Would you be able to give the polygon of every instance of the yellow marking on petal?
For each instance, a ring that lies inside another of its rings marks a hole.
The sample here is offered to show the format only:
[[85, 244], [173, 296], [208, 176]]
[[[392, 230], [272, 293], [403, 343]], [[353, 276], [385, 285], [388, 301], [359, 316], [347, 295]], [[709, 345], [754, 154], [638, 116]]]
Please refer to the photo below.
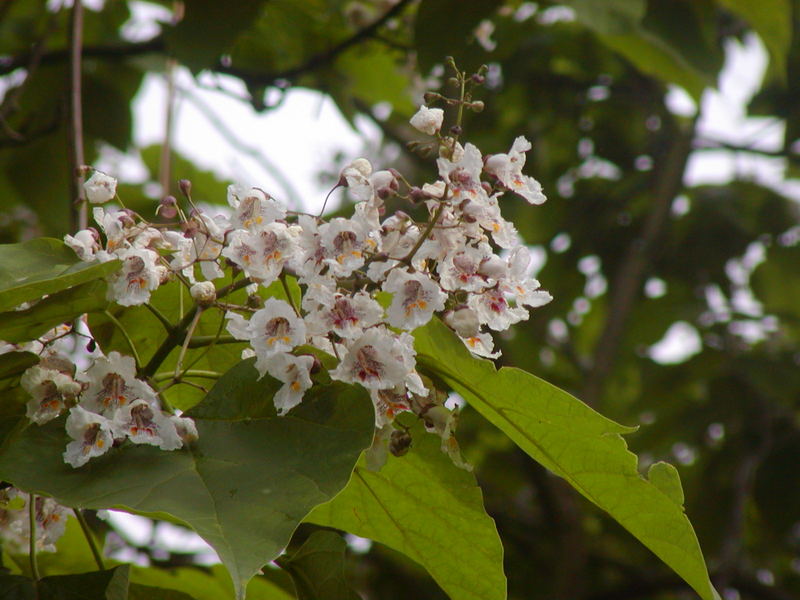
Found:
[[300, 391], [301, 387], [300, 383], [297, 381], [293, 381], [290, 385], [291, 389], [294, 391]]
[[103, 448], [105, 444], [104, 440], [99, 438], [100, 439], [97, 439], [95, 443], [98, 448]]

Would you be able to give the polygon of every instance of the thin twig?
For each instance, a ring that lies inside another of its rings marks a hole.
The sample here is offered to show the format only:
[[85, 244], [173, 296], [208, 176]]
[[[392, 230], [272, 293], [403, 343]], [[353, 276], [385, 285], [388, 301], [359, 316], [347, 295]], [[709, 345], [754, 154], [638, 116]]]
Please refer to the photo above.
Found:
[[36, 528], [36, 496], [33, 494], [29, 494], [28, 505], [29, 503], [29, 555], [31, 575], [38, 588], [38, 582], [40, 578], [36, 553], [36, 537], [37, 533]]
[[297, 77], [332, 63], [338, 56], [348, 49], [367, 39], [373, 38], [381, 28], [390, 20], [401, 13], [411, 2], [411, 0], [400, 0], [375, 21], [344, 40], [325, 51], [311, 57], [300, 65], [280, 71], [269, 73], [259, 73], [243, 69], [230, 65], [219, 65], [213, 70], [235, 76], [251, 85], [260, 86], [270, 86], [281, 80], [290, 81]]
[[171, 322], [154, 306], [149, 303], [144, 303], [145, 308], [147, 308], [162, 324], [168, 333], [173, 330], [173, 326]]
[[193, 318], [186, 331], [185, 337], [175, 366], [173, 378], [179, 382], [181, 378], [180, 376], [183, 363], [189, 344], [199, 321], [203, 313], [203, 309], [199, 308], [195, 313]]
[[140, 367], [141, 363], [139, 355], [132, 339], [120, 321], [109, 311], [105, 309], [104, 313], [120, 331], [127, 343], [133, 355], [137, 369]]
[[84, 535], [86, 539], [99, 570], [105, 570], [103, 559], [97, 547], [91, 531], [81, 510], [77, 508], [73, 508], [73, 511], [78, 521]]
[[159, 167], [159, 180], [162, 192], [162, 198], [170, 194], [171, 167], [173, 122], [174, 114], [175, 80], [174, 72], [175, 64], [175, 60], [169, 57], [166, 62], [166, 75], [167, 91], [165, 103], [165, 120], [164, 137], [161, 151]]
[[70, 112], [69, 127], [71, 163], [70, 183], [71, 187], [71, 196], [77, 207], [73, 214], [76, 219], [75, 225], [81, 230], [86, 229], [88, 225], [88, 212], [83, 187], [83, 177], [81, 168], [84, 164], [82, 105], [81, 72], [83, 25], [83, 11], [82, 0], [74, 0], [71, 16], [70, 57], [70, 89], [69, 100]]

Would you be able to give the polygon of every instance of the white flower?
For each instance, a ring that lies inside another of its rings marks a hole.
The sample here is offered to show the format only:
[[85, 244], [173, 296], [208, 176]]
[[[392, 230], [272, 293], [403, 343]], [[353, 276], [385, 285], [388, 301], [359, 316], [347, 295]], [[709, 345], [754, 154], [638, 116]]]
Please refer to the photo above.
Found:
[[469, 350], [475, 355], [492, 359], [497, 358], [502, 355], [500, 351], [494, 352], [494, 343], [491, 334], [485, 332], [481, 332], [471, 336], [465, 337], [461, 337], [462, 341]]
[[387, 312], [387, 320], [390, 325], [403, 329], [412, 330], [430, 321], [434, 312], [443, 310], [447, 296], [433, 280], [425, 274], [419, 271], [411, 273], [403, 269], [394, 269], [389, 274], [383, 286], [383, 290], [393, 294], [392, 302]]
[[234, 224], [244, 229], [255, 229], [286, 217], [286, 208], [259, 188], [249, 188], [239, 185], [229, 185], [228, 190], [228, 204], [235, 209]]
[[183, 443], [177, 432], [175, 423], [160, 411], [145, 400], [136, 400], [118, 411], [114, 417], [113, 424], [116, 436], [126, 435], [134, 444], [147, 444], [157, 446], [163, 450], [173, 450], [181, 447]]
[[71, 409], [66, 422], [66, 430], [68, 434], [74, 441], [69, 443], [63, 455], [65, 462], [76, 468], [86, 464], [91, 458], [102, 455], [110, 449], [115, 438], [112, 421], [98, 414], [86, 410], [80, 406], [76, 406]]
[[[5, 551], [20, 554], [28, 552], [30, 535], [29, 507], [30, 495], [21, 493], [17, 488], [10, 487], [0, 491], [0, 523], [0, 537]], [[51, 498], [36, 496], [34, 511], [36, 523], [36, 550], [52, 552], [56, 550], [55, 543], [64, 533], [67, 518], [70, 511], [67, 507], [61, 505]]]
[[275, 394], [273, 401], [279, 416], [283, 415], [301, 402], [305, 391], [312, 386], [310, 372], [315, 360], [309, 355], [297, 356], [287, 353], [280, 353], [271, 357], [267, 362], [267, 372], [273, 377], [284, 383], [280, 390]]
[[224, 215], [217, 215], [212, 218], [204, 213], [194, 214], [190, 221], [190, 235], [193, 243], [192, 248], [193, 258], [200, 262], [202, 275], [205, 279], [210, 280], [223, 277], [224, 273], [217, 263], [225, 242], [225, 233], [231, 227]]
[[489, 173], [495, 175], [502, 184], [524, 198], [531, 204], [543, 204], [547, 197], [543, 194], [541, 184], [534, 178], [521, 174], [526, 158], [524, 153], [532, 148], [530, 142], [525, 138], [521, 136], [516, 138], [509, 153], [490, 156], [486, 161], [485, 170]]
[[404, 359], [404, 349], [400, 340], [382, 327], [368, 329], [361, 337], [347, 345], [347, 352], [336, 369], [330, 372], [330, 376], [334, 379], [350, 383], [358, 383], [368, 389], [383, 389], [392, 388], [405, 382], [406, 377], [410, 371]]
[[118, 256], [122, 261], [122, 268], [108, 277], [109, 283], [107, 291], [107, 298], [123, 306], [139, 305], [149, 301], [151, 292], [159, 287], [160, 279], [156, 264], [158, 257], [157, 253], [151, 250], [132, 248], [119, 252]]
[[462, 306], [448, 312], [444, 316], [445, 323], [455, 331], [461, 338], [466, 338], [477, 335], [480, 327], [480, 323], [477, 315], [473, 310], [466, 306]]
[[463, 154], [459, 158], [452, 161], [442, 157], [437, 159], [440, 176], [449, 186], [451, 196], [458, 201], [465, 199], [473, 199], [485, 197], [486, 193], [481, 184], [480, 177], [483, 167], [483, 159], [480, 150], [468, 142], [463, 150]]
[[75, 236], [67, 235], [64, 238], [65, 244], [74, 250], [79, 258], [83, 261], [89, 262], [95, 259], [95, 254], [100, 248], [97, 238], [96, 232], [88, 229], [76, 232]]
[[480, 273], [481, 264], [493, 254], [488, 246], [482, 245], [478, 248], [467, 246], [454, 253], [448, 254], [442, 262], [437, 267], [440, 277], [440, 283], [445, 290], [454, 291], [462, 290], [476, 292], [495, 283], [491, 281], [487, 281], [487, 277]]
[[184, 444], [191, 443], [199, 439], [198, 431], [194, 422], [190, 417], [183, 417], [176, 415], [172, 415], [168, 417], [174, 426], [178, 435]]
[[435, 135], [441, 128], [443, 122], [444, 112], [442, 109], [438, 108], [429, 109], [428, 107], [423, 105], [419, 109], [415, 115], [410, 120], [410, 124], [419, 131], [431, 135]]
[[255, 351], [256, 359], [255, 365], [261, 376], [268, 372], [269, 358], [275, 354], [289, 352], [297, 346], [306, 343], [306, 327], [304, 322], [285, 301], [274, 298], [270, 298], [266, 300], [263, 308], [255, 312], [249, 321], [235, 313], [227, 313], [226, 317], [228, 320], [227, 329], [236, 339], [248, 340]]
[[137, 400], [144, 400], [156, 407], [159, 404], [154, 391], [144, 382], [135, 377], [135, 363], [132, 357], [123, 356], [116, 352], [112, 352], [106, 357], [98, 357], [94, 363], [81, 377], [82, 381], [87, 381], [88, 385], [81, 398], [81, 406], [89, 410], [111, 418], [117, 411], [131, 404]]
[[357, 158], [345, 167], [340, 174], [340, 183], [347, 186], [354, 198], [358, 201], [371, 201], [375, 192], [369, 178], [372, 173], [372, 165], [366, 158]]
[[25, 371], [20, 381], [21, 386], [33, 397], [27, 403], [26, 417], [40, 425], [57, 417], [66, 406], [66, 402], [74, 401], [81, 391], [82, 386], [69, 375], [53, 368], [48, 368], [41, 364], [32, 367]]
[[193, 284], [190, 289], [190, 294], [193, 300], [200, 306], [208, 307], [216, 301], [216, 289], [214, 283], [209, 281], [204, 281]]
[[99, 171], [95, 171], [92, 175], [83, 185], [86, 196], [88, 201], [93, 204], [102, 204], [113, 199], [116, 193], [117, 180]]
[[324, 261], [330, 268], [334, 275], [345, 277], [349, 275], [364, 264], [365, 259], [364, 250], [376, 250], [377, 242], [369, 236], [369, 232], [357, 222], [350, 219], [336, 218], [319, 227], [321, 243], [325, 257]]
[[527, 247], [519, 246], [513, 250], [508, 260], [509, 270], [509, 278], [501, 282], [501, 287], [503, 291], [514, 296], [517, 304], [524, 305], [534, 308], [542, 306], [550, 302], [553, 298], [547, 291], [539, 290], [540, 284], [537, 280], [528, 276], [530, 265], [530, 253]]
[[265, 287], [277, 279], [287, 261], [297, 250], [297, 242], [294, 235], [295, 231], [283, 223], [275, 222], [260, 227], [257, 231], [236, 230], [230, 236], [228, 245], [221, 253], [236, 264], [252, 279], [258, 281]]
[[305, 317], [309, 335], [318, 335], [325, 336], [332, 331], [341, 337], [350, 339], [358, 337], [362, 334], [363, 330], [379, 323], [383, 316], [383, 308], [368, 293], [361, 291], [351, 295], [346, 295], [338, 293], [323, 285], [310, 285], [303, 300], [303, 307], [310, 312]]
[[391, 423], [398, 413], [411, 410], [410, 406], [404, 386], [398, 386], [400, 391], [394, 388], [388, 389], [370, 390], [370, 394], [375, 408], [375, 416], [376, 428], [379, 429]]
[[468, 306], [475, 311], [481, 323], [496, 331], [503, 331], [515, 323], [528, 318], [529, 314], [527, 310], [519, 306], [511, 307], [501, 290], [494, 288], [477, 294], [472, 294], [468, 300]]

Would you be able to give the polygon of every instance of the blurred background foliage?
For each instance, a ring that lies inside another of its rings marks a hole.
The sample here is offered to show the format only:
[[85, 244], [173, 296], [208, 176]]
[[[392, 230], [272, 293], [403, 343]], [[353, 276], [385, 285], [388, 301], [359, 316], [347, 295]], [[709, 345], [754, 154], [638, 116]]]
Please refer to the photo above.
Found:
[[[152, 38], [132, 40], [125, 30], [134, 1], [109, 0], [84, 11], [83, 72], [86, 164], [92, 164], [108, 148], [140, 154], [149, 172], [148, 181], [120, 186], [125, 203], [150, 215], [159, 196], [177, 192], [177, 179], [192, 179], [196, 198], [224, 203], [226, 181], [173, 152], [166, 175], [161, 147], [133, 148], [132, 101], [147, 73], [167, 74], [178, 65], [243, 81], [253, 108], [268, 112], [290, 88], [304, 87], [330, 95], [347, 120], [366, 116], [382, 131], [383, 147], [396, 148], [404, 175], [419, 183], [434, 178], [433, 163], [407, 151], [405, 144], [418, 136], [406, 124], [425, 90], [448, 86], [440, 64], [451, 54], [465, 70], [488, 64], [483, 113], [468, 115], [465, 136], [485, 152], [504, 152], [518, 134], [534, 142], [525, 171], [541, 181], [550, 200], [540, 208], [509, 199], [502, 207], [541, 260], [540, 280], [556, 299], [500, 340], [504, 363], [522, 367], [571, 392], [616, 421], [642, 426], [628, 440], [644, 468], [662, 458], [678, 465], [684, 484], [687, 508], [709, 562], [712, 577], [725, 598], [786, 599], [800, 597], [800, 347], [800, 232], [796, 188], [787, 184], [800, 166], [800, 3], [793, 0], [574, 0], [531, 2], [492, 0], [280, 0], [160, 2], [175, 15]], [[510, 599], [690, 598], [692, 592], [621, 528], [533, 462], [469, 408], [458, 432], [505, 546]], [[68, 131], [69, 10], [54, 2], [6, 0], [0, 4], [0, 242], [67, 233], [72, 227]], [[705, 136], [694, 110], [672, 111], [664, 99], [679, 87], [698, 104], [708, 89], [717, 86], [727, 49], [757, 35], [770, 56], [764, 81], [747, 108], [783, 131], [782, 142], [765, 150], [758, 138], [740, 144]], [[348, 581], [365, 598], [439, 598], [443, 595], [420, 567], [382, 546], [353, 543], [347, 559]], [[773, 183], [737, 171], [723, 183], [696, 185], [686, 175], [689, 158], [704, 151], [778, 160], [782, 173]], [[126, 544], [155, 565], [186, 570], [192, 555], [160, 555]], [[652, 348], [666, 337], [673, 354], [666, 358]], [[311, 529], [298, 531], [298, 546]]]

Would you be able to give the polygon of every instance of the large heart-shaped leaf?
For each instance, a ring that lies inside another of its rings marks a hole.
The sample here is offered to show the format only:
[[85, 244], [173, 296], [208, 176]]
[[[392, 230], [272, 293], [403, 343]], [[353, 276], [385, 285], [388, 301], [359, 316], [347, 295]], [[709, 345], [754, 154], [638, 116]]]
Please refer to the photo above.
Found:
[[59, 240], [48, 238], [39, 238], [25, 243], [0, 245], [0, 311], [6, 311], [14, 308], [25, 302], [39, 299], [46, 294], [50, 294], [103, 277], [119, 268], [119, 261], [111, 261], [104, 263], [89, 263], [81, 261], [72, 249]]
[[473, 474], [457, 467], [440, 449], [440, 437], [427, 433], [419, 424], [411, 430], [413, 442], [410, 452], [402, 457], [391, 456], [379, 472], [369, 470], [364, 459], [360, 460], [348, 485], [334, 500], [315, 509], [307, 519], [317, 524], [334, 527], [377, 541], [401, 552], [424, 566], [434, 579], [453, 600], [503, 600], [506, 596], [506, 580], [503, 570], [503, 549], [493, 521], [485, 512], [481, 491]]
[[87, 508], [117, 508], [154, 516], [168, 516], [189, 525], [215, 549], [230, 572], [239, 597], [243, 597], [246, 583], [262, 566], [280, 554], [298, 523], [316, 506], [333, 498], [345, 485], [361, 450], [371, 443], [374, 419], [370, 401], [363, 389], [339, 383], [314, 386], [302, 404], [285, 417], [277, 417], [271, 400], [278, 384], [267, 377], [258, 381], [252, 358], [237, 365], [221, 378], [205, 400], [193, 412], [200, 438], [191, 448], [167, 453], [150, 446], [122, 446], [76, 470], [65, 464], [61, 456], [66, 442], [63, 417], [44, 426], [32, 425], [13, 432], [0, 453], [0, 477], [26, 491], [52, 496], [68, 506]]
[[472, 357], [458, 338], [441, 321], [435, 320], [415, 332], [418, 365], [425, 372], [439, 379], [466, 399], [468, 403], [511, 438], [518, 446], [548, 469], [567, 480], [575, 489], [608, 513], [680, 575], [706, 600], [716, 600], [718, 596], [709, 579], [705, 563], [697, 538], [680, 501], [678, 474], [664, 465], [658, 467], [653, 482], [638, 473], [636, 456], [629, 451], [621, 435], [633, 430], [607, 419], [566, 392], [530, 374], [515, 368], [496, 369], [492, 362]]

